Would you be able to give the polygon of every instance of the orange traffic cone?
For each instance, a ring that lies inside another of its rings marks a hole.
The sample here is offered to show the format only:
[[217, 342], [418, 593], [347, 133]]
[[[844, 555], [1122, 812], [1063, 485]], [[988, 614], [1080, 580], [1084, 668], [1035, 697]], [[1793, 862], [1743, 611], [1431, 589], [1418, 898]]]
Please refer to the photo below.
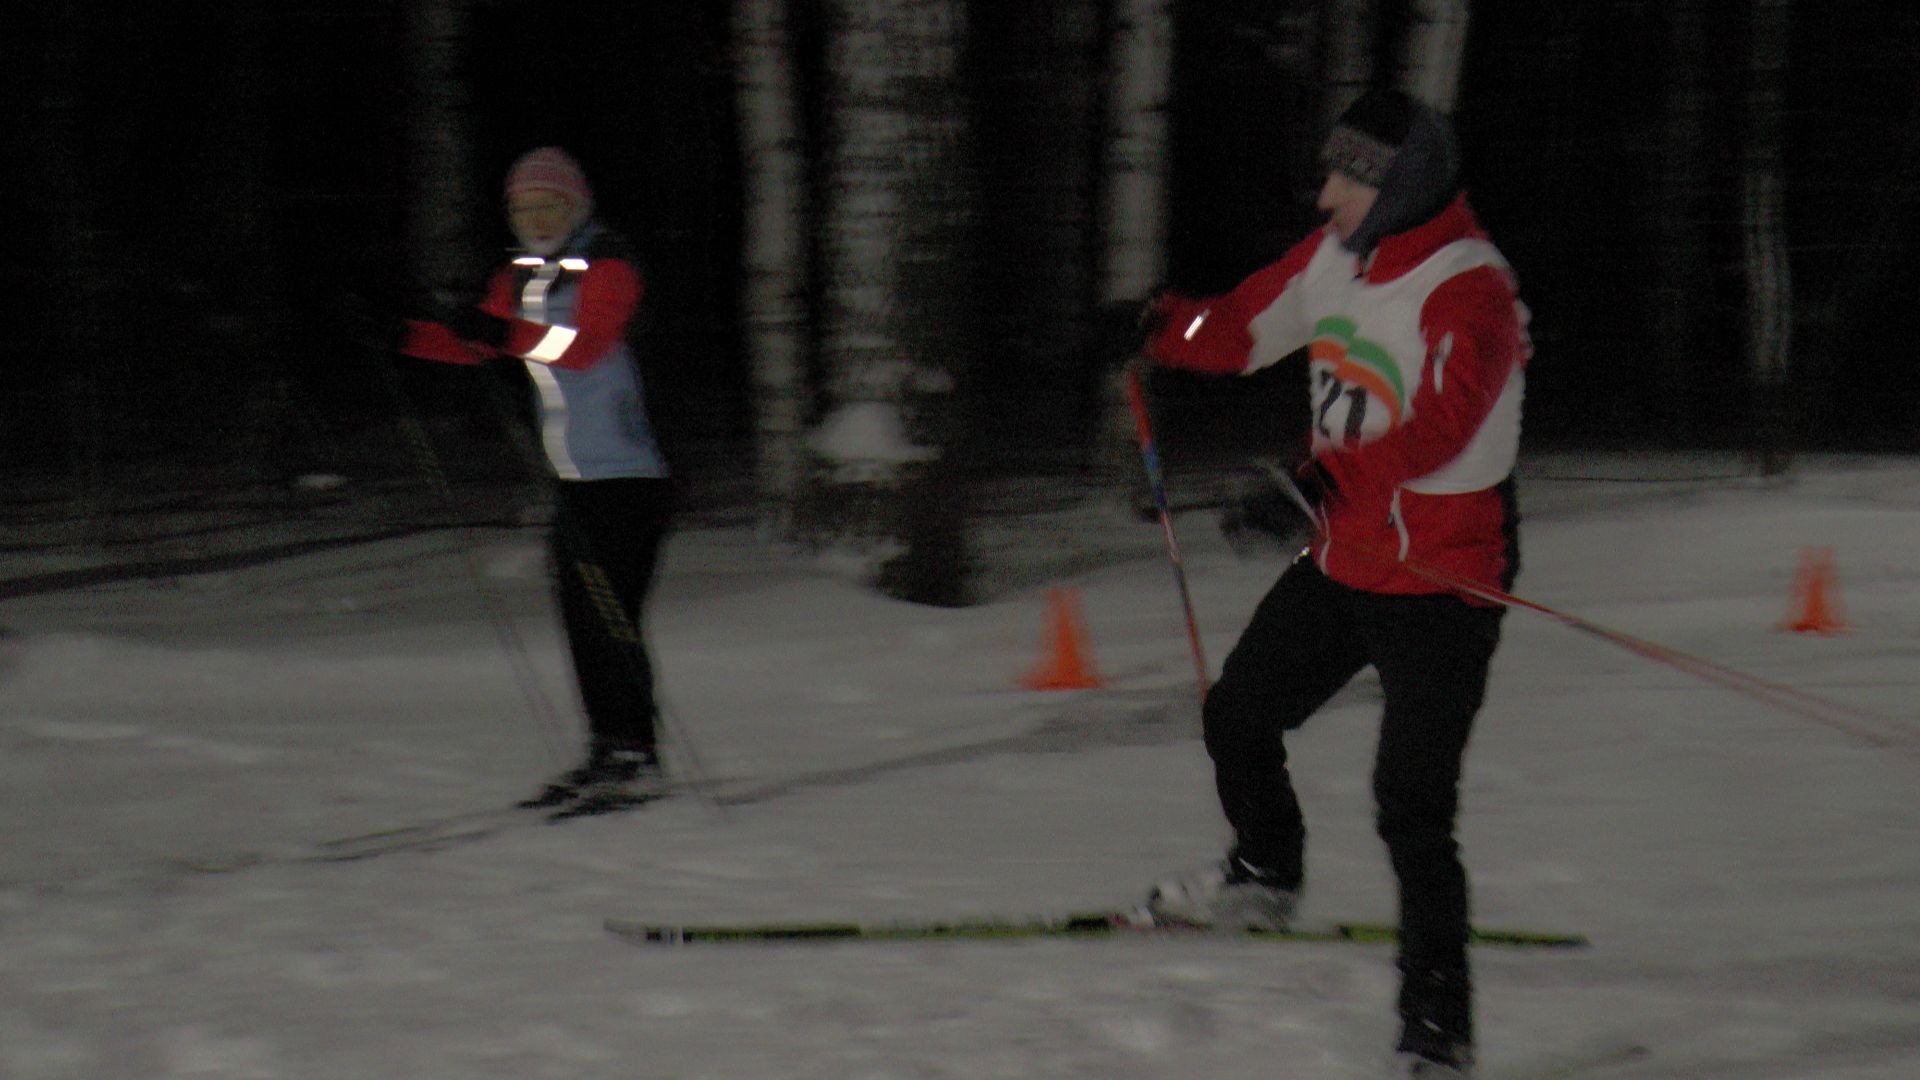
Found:
[[1077, 589], [1050, 588], [1047, 593], [1047, 623], [1042, 643], [1043, 653], [1041, 665], [1022, 681], [1027, 688], [1044, 690], [1097, 688], [1105, 684], [1093, 669], [1079, 610]]
[[1787, 620], [1777, 628], [1795, 632], [1827, 635], [1842, 634], [1850, 630], [1841, 611], [1832, 548], [1802, 548], [1799, 566], [1793, 587], [1792, 607]]

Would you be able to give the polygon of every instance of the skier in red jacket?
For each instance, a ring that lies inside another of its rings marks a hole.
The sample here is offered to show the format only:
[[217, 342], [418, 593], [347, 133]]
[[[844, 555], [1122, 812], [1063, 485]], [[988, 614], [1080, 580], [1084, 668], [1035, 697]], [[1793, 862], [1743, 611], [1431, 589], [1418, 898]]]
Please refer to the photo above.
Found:
[[1458, 186], [1457, 153], [1445, 118], [1401, 92], [1374, 89], [1338, 121], [1323, 154], [1329, 174], [1317, 202], [1328, 224], [1224, 295], [1203, 300], [1165, 293], [1152, 304], [1158, 323], [1146, 350], [1153, 363], [1202, 372], [1243, 375], [1304, 351], [1311, 395], [1310, 455], [1295, 477], [1312, 510], [1312, 541], [1261, 602], [1205, 699], [1204, 734], [1233, 843], [1223, 862], [1155, 887], [1147, 908], [1160, 921], [1274, 927], [1291, 919], [1303, 884], [1305, 828], [1288, 772], [1284, 733], [1300, 726], [1365, 666], [1377, 670], [1385, 699], [1373, 776], [1378, 826], [1399, 885], [1401, 1044], [1413, 1076], [1466, 1076], [1473, 1054], [1466, 876], [1454, 836], [1463, 753], [1484, 692], [1504, 610], [1442, 584], [1449, 576], [1507, 591], [1519, 565], [1513, 479], [1529, 344], [1511, 270], [1478, 224]]

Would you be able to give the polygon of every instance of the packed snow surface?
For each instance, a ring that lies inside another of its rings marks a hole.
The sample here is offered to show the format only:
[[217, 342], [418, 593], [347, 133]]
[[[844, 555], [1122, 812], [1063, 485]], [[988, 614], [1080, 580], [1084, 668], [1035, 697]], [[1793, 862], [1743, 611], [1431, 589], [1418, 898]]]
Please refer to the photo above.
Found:
[[[1217, 858], [1225, 839], [1202, 746], [1184, 621], [1158, 526], [1094, 497], [988, 521], [980, 540], [990, 602], [952, 611], [891, 601], [741, 527], [692, 521], [672, 539], [649, 629], [670, 706], [672, 771], [698, 789], [624, 816], [517, 828], [445, 847], [338, 864], [297, 860], [306, 843], [510, 803], [573, 761], [580, 731], [549, 602], [538, 526], [413, 533], [191, 574], [93, 575], [59, 589], [19, 589], [0, 609], [0, 1076], [12, 1080], [590, 1080], [911, 1080], [1008, 1078], [1342, 1080], [1383, 1076], [1394, 1031], [1389, 949], [1213, 939], [673, 947], [629, 945], [602, 930], [608, 915], [669, 923], [1035, 915], [1134, 902], [1154, 879]], [[1467, 764], [1461, 832], [1481, 925], [1585, 932], [1593, 947], [1579, 952], [1476, 952], [1482, 1061], [1496, 1075], [1587, 1048], [1644, 1044], [1644, 1058], [1590, 1071], [1596, 1078], [1891, 1080], [1920, 1075], [1920, 462], [1902, 458], [1814, 459], [1765, 484], [1703, 460], [1529, 461], [1521, 596], [1569, 616], [1811, 695], [1745, 696], [1530, 611], [1512, 611]], [[1368, 800], [1378, 688], [1364, 675], [1291, 742], [1311, 835], [1307, 917], [1391, 920], [1395, 901]], [[1215, 670], [1282, 561], [1231, 553], [1202, 511], [1176, 518], [1207, 658]], [[1042, 662], [1048, 586], [1074, 590], [1101, 690], [1025, 691], [1020, 679]], [[1831, 548], [1840, 635], [1782, 632], [1804, 549]], [[9, 554], [8, 579], [58, 572], [58, 552]]]

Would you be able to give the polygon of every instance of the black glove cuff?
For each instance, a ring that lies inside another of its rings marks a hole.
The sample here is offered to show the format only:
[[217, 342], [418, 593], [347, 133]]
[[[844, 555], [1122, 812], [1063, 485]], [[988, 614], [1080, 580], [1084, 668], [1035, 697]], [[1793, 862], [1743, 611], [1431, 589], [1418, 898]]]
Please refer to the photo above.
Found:
[[441, 321], [462, 340], [485, 345], [498, 349], [506, 344], [511, 327], [511, 321], [484, 311], [476, 307], [464, 306], [448, 311]]

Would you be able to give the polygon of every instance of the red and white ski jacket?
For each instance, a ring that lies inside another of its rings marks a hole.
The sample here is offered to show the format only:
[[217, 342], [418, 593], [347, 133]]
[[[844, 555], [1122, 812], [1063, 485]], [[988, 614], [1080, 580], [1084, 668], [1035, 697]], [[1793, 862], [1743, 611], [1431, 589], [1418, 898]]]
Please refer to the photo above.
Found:
[[1327, 576], [1351, 587], [1381, 593], [1425, 594], [1451, 591], [1408, 566], [1438, 570], [1504, 591], [1518, 569], [1516, 515], [1509, 478], [1517, 456], [1525, 369], [1531, 350], [1512, 272], [1461, 196], [1431, 221], [1383, 239], [1369, 259], [1348, 252], [1330, 228], [1323, 228], [1222, 296], [1206, 299], [1162, 296], [1166, 324], [1147, 345], [1149, 358], [1164, 366], [1221, 374], [1248, 374], [1306, 348], [1312, 407], [1311, 452], [1331, 475], [1339, 491], [1313, 555]]

